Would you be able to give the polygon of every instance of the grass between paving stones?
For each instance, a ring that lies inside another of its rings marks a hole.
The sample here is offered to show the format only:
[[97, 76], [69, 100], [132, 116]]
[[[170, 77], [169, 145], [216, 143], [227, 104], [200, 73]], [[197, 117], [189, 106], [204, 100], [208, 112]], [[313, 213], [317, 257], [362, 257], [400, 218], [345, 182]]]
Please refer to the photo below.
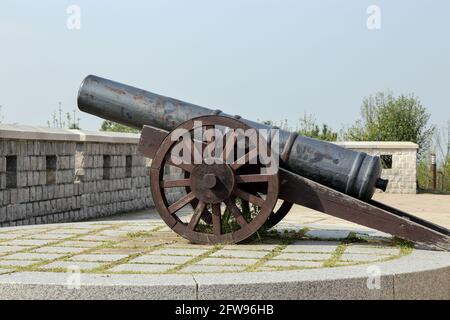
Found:
[[397, 238], [399, 237], [394, 237], [393, 240], [393, 244], [399, 248], [400, 248], [400, 252], [399, 255], [402, 256], [408, 255], [412, 252], [414, 248], [414, 244], [411, 242], [403, 239]]
[[333, 253], [332, 253], [330, 258], [325, 261], [322, 266], [323, 267], [334, 267], [340, 260], [348, 245], [347, 243], [343, 243], [339, 244]]
[[[92, 247], [80, 252], [66, 254], [54, 259], [39, 260], [35, 263], [28, 266], [20, 266], [12, 268], [14, 272], [39, 271], [43, 271], [39, 269], [39, 267], [58, 261], [66, 261], [72, 257], [76, 255], [82, 254], [86, 254], [93, 251], [98, 249], [105, 245], [105, 242], [98, 245], [100, 246]], [[43, 248], [49, 246], [57, 246], [62, 243], [68, 241], [84, 241], [77, 238], [87, 235], [93, 235], [101, 232], [105, 230], [109, 230], [113, 229], [118, 228], [125, 224], [116, 224], [114, 225], [110, 225], [103, 228], [96, 229], [84, 234], [76, 234], [72, 236], [43, 245], [28, 247], [24, 250], [21, 250], [13, 253], [30, 253], [36, 249]], [[61, 269], [59, 267], [54, 269], [45, 269], [45, 271], [53, 271]], [[58, 228], [54, 228], [50, 230], [58, 230]], [[10, 255], [10, 253], [6, 255]]]
[[177, 272], [188, 266], [195, 264], [208, 257], [212, 254], [220, 250], [225, 246], [222, 245], [215, 245], [214, 247], [208, 250], [202, 254], [191, 259], [164, 272], [162, 273], [167, 274], [172, 274]]
[[[13, 254], [18, 253], [25, 253], [31, 250], [35, 250], [48, 245], [47, 243], [46, 245], [34, 246], [23, 246], [24, 248], [23, 250], [13, 251], [15, 252], [10, 252], [0, 253], [0, 259], [3, 257]], [[46, 228], [48, 229], [41, 230], [33, 234], [33, 235], [37, 235], [45, 233], [51, 231], [59, 229], [57, 228]], [[20, 240], [25, 239], [31, 235], [29, 234], [25, 234], [13, 239], [6, 239], [4, 242], [15, 240]], [[0, 245], [9, 246], [8, 244], [4, 244], [0, 243]], [[13, 233], [13, 231], [6, 231], [9, 233]], [[55, 242], [59, 241], [61, 240], [55, 240]], [[65, 241], [66, 237], [64, 240]]]
[[[157, 245], [144, 249], [140, 252], [130, 254], [123, 258], [118, 260], [109, 262], [101, 261], [88, 261], [91, 262], [99, 262], [103, 264], [98, 267], [87, 270], [83, 270], [83, 273], [105, 273], [109, 269], [121, 264], [127, 263], [127, 262], [140, 256], [156, 250], [164, 244], [162, 243]], [[116, 244], [120, 244], [121, 240], [113, 240], [111, 241], [105, 242], [100, 245], [95, 247], [89, 248], [79, 253], [71, 254], [62, 258], [55, 259], [53, 262], [58, 261], [69, 261], [70, 258], [76, 255], [85, 254], [89, 254], [100, 249], [116, 248]], [[50, 269], [45, 269], [48, 271], [59, 272], [63, 272], [68, 271], [63, 268], [52, 268]], [[113, 272], [116, 273], [135, 273], [133, 272]], [[161, 228], [157, 227], [152, 232], [155, 232]], [[73, 261], [74, 265], [76, 265], [77, 261]], [[145, 236], [151, 235], [151, 232], [150, 233]], [[98, 254], [101, 255], [101, 253]]]
[[[127, 263], [132, 260], [138, 257], [153, 251], [157, 250], [159, 246], [152, 246], [154, 247], [150, 247], [147, 249], [137, 253], [130, 254], [126, 257], [125, 258], [110, 262], [98, 267], [88, 271], [85, 273], [103, 273], [108, 270], [116, 266]], [[164, 245], [162, 244], [162, 242], [160, 246]], [[132, 273], [130, 272], [125, 272], [128, 273]]]
[[[282, 242], [278, 246], [271, 250], [254, 264], [246, 267], [243, 271], [252, 272], [257, 271], [269, 261], [282, 252], [287, 245], [297, 240], [304, 239], [304, 235], [310, 229], [304, 228], [298, 231], [285, 229], [283, 233], [276, 230], [270, 230], [262, 234], [260, 238], [251, 242], [254, 244], [270, 241]], [[123, 240], [118, 239], [106, 242], [102, 242], [97, 246], [89, 248], [80, 252], [66, 254], [54, 259], [40, 260], [33, 264], [25, 267], [16, 266], [11, 268], [11, 272], [30, 271], [66, 272], [66, 268], [39, 269], [40, 267], [56, 261], [70, 261], [69, 259], [75, 255], [88, 254], [103, 248], [116, 248]], [[70, 241], [84, 241], [80, 237], [88, 235], [94, 235], [106, 230], [114, 230], [125, 225], [117, 223], [115, 224], [108, 224], [101, 228], [95, 229], [87, 233], [77, 234], [42, 245], [27, 247], [14, 253], [28, 253], [40, 248], [47, 247], [57, 246], [63, 242]], [[167, 244], [177, 244], [173, 241], [167, 243], [163, 243], [150, 247], [139, 252], [127, 255], [125, 258], [111, 262], [106, 262], [102, 261], [103, 265], [89, 270], [83, 270], [82, 273], [103, 273], [115, 266], [126, 263], [140, 256], [156, 250]], [[112, 272], [110, 273], [128, 274], [132, 273], [141, 274], [164, 274], [181, 273], [184, 268], [197, 263], [208, 257], [224, 247], [220, 245], [217, 245], [200, 255], [194, 257], [185, 263], [177, 265], [170, 269], [164, 272]], [[325, 261], [322, 267], [338, 267], [342, 256], [349, 244], [357, 242], [369, 242], [364, 239], [357, 237], [355, 233], [350, 233], [348, 237], [338, 246], [329, 259]], [[399, 255], [391, 255], [384, 259], [377, 260], [376, 262], [381, 262], [394, 259], [411, 253], [413, 249], [412, 243], [396, 238], [394, 238], [391, 243], [400, 249]], [[129, 232], [125, 237], [132, 239], [144, 238], [161, 229], [165, 225], [160, 225], [150, 231]], [[281, 266], [266, 266], [275, 271], [297, 270], [315, 268], [319, 267]], [[55, 230], [59, 228], [47, 228], [33, 234], [24, 234], [15, 238], [20, 239]], [[348, 261], [352, 265], [366, 264], [369, 262], [362, 262]], [[220, 256], [214, 256], [214, 258], [234, 259], [236, 257]], [[188, 244], [180, 244], [180, 248], [184, 247], [191, 248]], [[11, 253], [3, 253], [0, 257], [10, 255]], [[13, 239], [5, 239], [4, 243]], [[290, 261], [295, 259], [284, 259]], [[312, 240], [309, 236], [307, 240]]]
[[[29, 234], [21, 234], [23, 235], [19, 235], [15, 238], [4, 239], [0, 239], [0, 245], [5, 245], [2, 243], [14, 240], [26, 238], [27, 237], [31, 235]], [[48, 228], [44, 229], [41, 229], [35, 233], [33, 234], [38, 234], [45, 233], [56, 229], [58, 228]], [[1, 233], [0, 234], [15, 234], [16, 232], [16, 230], [9, 230]], [[0, 254], [0, 258], [2, 255], [4, 254]]]
[[244, 272], [252, 272], [263, 266], [265, 263], [281, 253], [281, 251], [287, 247], [288, 243], [284, 243], [279, 245], [272, 250], [268, 252], [265, 256], [259, 259], [256, 263], [245, 268]]
[[307, 227], [305, 227], [299, 230], [288, 230], [286, 229], [281, 232], [281, 231], [274, 229], [272, 229], [268, 230], [261, 234], [261, 238], [258, 239], [260, 240], [251, 242], [256, 244], [259, 242], [264, 242], [268, 240], [279, 240], [283, 241], [288, 244], [294, 242], [292, 241], [300, 240], [304, 239], [306, 233], [311, 230]]
[[281, 240], [281, 244], [276, 247], [270, 251], [263, 257], [258, 260], [255, 264], [246, 267], [244, 271], [248, 272], [252, 272], [257, 271], [257, 269], [261, 267], [268, 261], [269, 261], [278, 255], [290, 244], [294, 242], [303, 238], [305, 233], [309, 231], [309, 228], [303, 228], [297, 231], [295, 230], [286, 230], [282, 233], [276, 230], [270, 230], [266, 232], [265, 236], [265, 240], [270, 239], [274, 239]]
[[161, 225], [146, 231], [144, 231], [128, 232], [126, 235], [127, 238], [134, 239], [138, 238], [147, 237], [151, 235], [151, 234], [160, 230], [164, 228], [165, 226], [166, 225]]

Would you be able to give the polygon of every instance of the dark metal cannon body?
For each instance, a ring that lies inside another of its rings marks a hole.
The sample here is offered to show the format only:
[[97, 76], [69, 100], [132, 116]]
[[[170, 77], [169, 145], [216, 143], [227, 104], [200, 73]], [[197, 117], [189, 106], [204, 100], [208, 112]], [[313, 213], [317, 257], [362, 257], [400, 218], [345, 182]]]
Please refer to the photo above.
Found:
[[[387, 181], [380, 179], [381, 171], [381, 162], [379, 157], [346, 149], [334, 144], [279, 130], [279, 139], [280, 153], [285, 158], [283, 162], [286, 169], [342, 192], [358, 198], [367, 200], [371, 198], [376, 187], [385, 190]], [[183, 122], [199, 116], [212, 115], [218, 115], [229, 116], [218, 110], [213, 110], [156, 94], [95, 76], [88, 76], [83, 82], [79, 90], [78, 103], [80, 110], [129, 126], [141, 129], [146, 125], [169, 131], [174, 129]], [[244, 119], [239, 119], [251, 127], [268, 129], [271, 127]], [[286, 149], [286, 143], [290, 145]]]
[[[263, 225], [271, 227], [277, 223], [287, 214], [293, 203], [298, 204], [436, 248], [449, 248], [449, 230], [420, 219], [372, 200], [375, 188], [386, 190], [387, 181], [381, 178], [381, 162], [379, 157], [346, 149], [331, 143], [321, 141], [282, 130], [278, 131], [279, 143], [280, 171], [271, 177], [255, 173], [249, 165], [177, 165], [166, 158], [175, 143], [169, 139], [175, 128], [193, 129], [193, 118], [202, 120], [205, 126], [219, 125], [235, 129], [239, 128], [272, 129], [266, 125], [226, 114], [219, 110], [206, 108], [94, 76], [87, 76], [78, 91], [78, 106], [80, 110], [113, 121], [142, 130], [139, 149], [142, 154], [153, 159], [150, 173], [152, 194], [158, 211], [163, 219], [173, 230], [192, 241], [202, 243], [239, 242], [252, 235]], [[163, 172], [166, 165], [172, 165], [184, 171], [184, 177], [173, 181], [165, 181]], [[173, 203], [168, 202], [164, 189], [175, 187], [185, 188], [187, 194]], [[175, 214], [188, 203], [194, 207], [194, 214], [188, 223]], [[227, 213], [234, 219], [237, 227], [230, 231], [220, 224]], [[259, 214], [251, 217], [243, 213], [249, 212], [250, 205], [257, 206]], [[274, 209], [278, 199], [285, 201], [278, 209]], [[271, 134], [266, 139], [270, 146]]]

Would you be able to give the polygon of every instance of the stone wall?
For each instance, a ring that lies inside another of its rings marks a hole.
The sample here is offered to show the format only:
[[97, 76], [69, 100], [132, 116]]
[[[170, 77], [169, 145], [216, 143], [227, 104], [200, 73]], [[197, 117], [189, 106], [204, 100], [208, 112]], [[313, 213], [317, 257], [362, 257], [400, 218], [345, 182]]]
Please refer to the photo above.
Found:
[[338, 142], [337, 144], [346, 148], [367, 153], [371, 155], [377, 155], [381, 157], [384, 165], [382, 173], [382, 177], [390, 180], [386, 192], [391, 193], [407, 193], [409, 194], [417, 192], [416, 177], [416, 165], [418, 144], [407, 142]]
[[135, 154], [140, 135], [43, 128], [0, 124], [0, 226], [76, 221], [146, 208], [153, 204], [150, 196], [147, 159]]

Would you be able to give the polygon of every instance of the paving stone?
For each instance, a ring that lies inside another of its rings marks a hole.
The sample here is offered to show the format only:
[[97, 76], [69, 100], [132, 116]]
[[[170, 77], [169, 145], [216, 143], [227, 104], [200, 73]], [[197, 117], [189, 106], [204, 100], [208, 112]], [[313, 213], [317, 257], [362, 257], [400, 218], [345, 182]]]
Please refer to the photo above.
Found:
[[323, 262], [311, 261], [295, 261], [275, 260], [271, 260], [267, 262], [266, 262], [265, 266], [280, 267], [321, 267], [323, 264]]
[[146, 263], [167, 264], [181, 264], [186, 262], [194, 258], [191, 256], [185, 256], [163, 255], [142, 255], [128, 262], [133, 263]]
[[268, 254], [268, 252], [262, 251], [257, 251], [229, 250], [219, 250], [211, 255], [211, 257], [215, 257], [222, 256], [236, 258], [261, 258]]
[[264, 271], [273, 272], [278, 270], [274, 267], [266, 267], [262, 266], [264, 267], [259, 267], [259, 268], [255, 270], [257, 271]]
[[30, 235], [25, 238], [26, 239], [45, 240], [62, 240], [66, 238], [70, 237], [73, 235], [63, 234], [50, 234], [42, 233], [44, 234], [40, 234]]
[[70, 247], [74, 247], [89, 248], [96, 247], [102, 244], [102, 242], [83, 241], [66, 241], [59, 243], [58, 246]]
[[31, 265], [37, 263], [37, 261], [23, 260], [0, 260], [0, 267], [10, 266], [11, 267], [23, 267]]
[[97, 235], [101, 236], [116, 237], [122, 237], [126, 236], [130, 233], [129, 231], [111, 230], [105, 230], [96, 234]]
[[17, 253], [10, 255], [2, 257], [2, 259], [13, 260], [47, 260], [61, 258], [59, 257], [63, 256], [62, 254], [50, 253], [33, 253], [29, 252], [31, 253]]
[[100, 226], [93, 223], [89, 223], [84, 222], [80, 223], [71, 223], [69, 224], [71, 228], [78, 229], [87, 229], [92, 231], [93, 230], [98, 230], [103, 228], [103, 226]]
[[174, 267], [174, 265], [166, 264], [134, 264], [129, 263], [125, 264], [122, 264], [114, 267], [109, 270], [109, 271], [114, 272], [145, 272], [149, 273], [156, 272], [164, 272]]
[[47, 269], [52, 269], [57, 268], [68, 269], [73, 270], [74, 267], [78, 268], [81, 270], [91, 270], [99, 267], [103, 265], [101, 263], [93, 262], [82, 262], [62, 261], [57, 261], [49, 264], [43, 265], [45, 266], [41, 266], [38, 268]]
[[350, 233], [350, 231], [346, 230], [313, 230], [306, 232], [305, 236], [313, 238], [324, 239], [343, 239], [347, 238]]
[[79, 255], [76, 255], [69, 259], [72, 261], [93, 261], [110, 262], [119, 260], [127, 257], [127, 255], [113, 254], [83, 254]]
[[187, 256], [185, 255], [196, 256], [200, 255], [208, 251], [205, 249], [186, 249], [169, 248], [165, 249], [162, 249], [151, 252], [150, 255], [180, 255]]
[[10, 273], [14, 270], [10, 269], [4, 269], [0, 268], [0, 274], [5, 274]]
[[0, 254], [11, 252], [14, 252], [24, 250], [28, 249], [26, 248], [28, 247], [20, 246], [6, 246], [0, 245]]
[[331, 254], [323, 253], [281, 253], [273, 258], [273, 259], [278, 260], [319, 260], [321, 261], [329, 259], [331, 256]]
[[153, 230], [157, 227], [153, 226], [143, 226], [135, 225], [137, 226], [128, 225], [130, 226], [125, 226], [118, 229], [117, 229], [118, 231], [135, 232], [148, 232]]
[[192, 243], [176, 243], [172, 244], [164, 245], [164, 248], [168, 248], [185, 249], [195, 249], [208, 250], [213, 248], [215, 246], [213, 245], [194, 244]]
[[57, 253], [66, 254], [79, 253], [86, 250], [86, 248], [63, 247], [52, 246], [46, 246], [48, 247], [43, 247], [33, 250], [33, 252], [42, 253]]
[[17, 239], [9, 241], [8, 240], [8, 245], [14, 245], [33, 246], [40, 246], [49, 244], [53, 242], [55, 242], [55, 240], [43, 240], [25, 239]]
[[118, 243], [112, 245], [113, 247], [128, 248], [134, 248], [145, 247], [145, 248], [161, 246], [162, 244], [162, 242], [158, 241], [147, 241], [149, 242], [141, 241], [122, 241]]
[[243, 266], [223, 266], [201, 265], [197, 264], [195, 265], [191, 265], [186, 267], [181, 270], [181, 272], [186, 273], [200, 273], [229, 272], [242, 271], [246, 268]]
[[368, 261], [368, 262], [380, 260], [385, 259], [389, 257], [389, 255], [385, 255], [365, 254], [360, 254], [344, 253], [341, 257], [340, 261], [355, 261], [359, 262]]
[[37, 228], [32, 228], [28, 229], [20, 228], [16, 228], [6, 233], [9, 234], [14, 234], [19, 236], [23, 236], [27, 235], [34, 234], [47, 231], [49, 229]]
[[266, 251], [270, 251], [276, 248], [279, 244], [242, 244], [238, 245], [227, 245], [222, 249], [229, 250], [241, 250], [239, 251], [248, 250], [255, 250]]
[[72, 235], [83, 234], [91, 232], [91, 230], [87, 229], [66, 228], [59, 228], [57, 229], [51, 230], [46, 233], [51, 234], [70, 234]]
[[340, 242], [334, 241], [297, 241], [288, 245], [282, 252], [312, 252], [327, 253], [331, 253], [335, 251]]
[[95, 249], [90, 252], [92, 254], [123, 254], [127, 255], [134, 254], [142, 254], [143, 252], [143, 248], [111, 248], [107, 247], [109, 248], [103, 248]]
[[395, 255], [399, 254], [400, 249], [396, 248], [392, 248], [384, 247], [386, 248], [378, 247], [371, 247], [355, 246], [351, 245], [346, 248], [345, 253], [349, 253], [359, 254], [357, 253], [366, 254], [374, 254], [391, 255]]
[[12, 234], [8, 234], [4, 233], [6, 234], [0, 234], [0, 240], [7, 239], [15, 239], [20, 237], [23, 235]]
[[244, 265], [246, 266], [254, 264], [259, 260], [257, 259], [249, 259], [229, 258], [205, 258], [197, 263], [197, 264], [206, 265], [220, 265], [218, 266], [227, 265]]
[[85, 235], [87, 236], [78, 237], [77, 240], [88, 241], [110, 241], [117, 240], [112, 237], [108, 236], [94, 235]]

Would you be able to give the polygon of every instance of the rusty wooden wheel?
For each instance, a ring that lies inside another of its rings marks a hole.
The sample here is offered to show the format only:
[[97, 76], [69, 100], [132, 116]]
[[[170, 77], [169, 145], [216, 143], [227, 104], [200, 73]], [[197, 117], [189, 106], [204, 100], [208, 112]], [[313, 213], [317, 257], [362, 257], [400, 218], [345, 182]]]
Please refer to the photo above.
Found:
[[[195, 243], [236, 243], [248, 238], [256, 232], [267, 220], [276, 204], [278, 197], [279, 180], [277, 171], [262, 170], [258, 173], [246, 174], [240, 173], [240, 168], [248, 165], [255, 159], [262, 155], [270, 159], [269, 164], [278, 163], [271, 155], [267, 156], [267, 145], [261, 136], [255, 131], [256, 138], [259, 139], [258, 149], [245, 148], [245, 155], [238, 157], [233, 151], [232, 162], [220, 163], [211, 163], [202, 157], [200, 163], [185, 161], [193, 159], [196, 152], [203, 155], [204, 149], [216, 141], [206, 143], [203, 140], [199, 151], [190, 138], [195, 128], [206, 128], [211, 126], [220, 127], [220, 131], [246, 130], [251, 128], [237, 119], [219, 116], [204, 116], [187, 121], [177, 127], [178, 131], [174, 130], [166, 137], [160, 146], [152, 163], [150, 172], [151, 182], [151, 190], [155, 205], [161, 217], [173, 231]], [[169, 167], [174, 167], [181, 171], [178, 178], [165, 179], [165, 170]], [[172, 151], [181, 145], [190, 146], [192, 151], [189, 156], [183, 153], [174, 155]], [[169, 199], [168, 190], [178, 188], [186, 191], [176, 199]], [[243, 202], [248, 202], [258, 209], [249, 213], [243, 211]], [[221, 157], [228, 152], [227, 144], [236, 142], [233, 137], [232, 142], [224, 142]], [[192, 215], [181, 209], [187, 208], [189, 203], [195, 208]], [[180, 129], [190, 133], [181, 139], [179, 135]], [[252, 190], [253, 186], [258, 190], [258, 195], [245, 190]], [[258, 162], [258, 167], [268, 168]], [[213, 154], [216, 158], [220, 156]]]

